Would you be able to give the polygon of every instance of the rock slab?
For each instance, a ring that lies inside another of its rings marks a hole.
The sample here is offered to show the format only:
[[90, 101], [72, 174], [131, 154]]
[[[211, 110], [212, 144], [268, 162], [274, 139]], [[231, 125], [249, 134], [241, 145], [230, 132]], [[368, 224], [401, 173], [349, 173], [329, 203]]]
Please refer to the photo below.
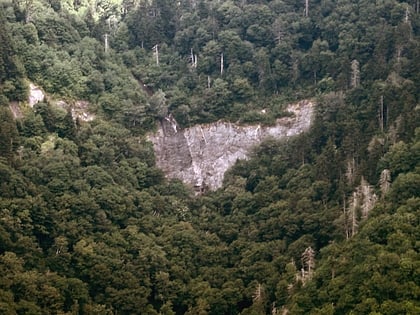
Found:
[[186, 129], [180, 129], [173, 117], [168, 117], [161, 121], [156, 133], [149, 135], [149, 140], [153, 143], [157, 165], [165, 174], [169, 178], [176, 178], [191, 186], [198, 192], [219, 189], [222, 185], [224, 174], [239, 159], [247, 159], [251, 148], [270, 137], [279, 139], [297, 135], [308, 130], [312, 121], [314, 105], [311, 101], [306, 100], [298, 103], [289, 105], [287, 109], [292, 115], [277, 120], [274, 126], [249, 125], [243, 126], [221, 121], [214, 123], [194, 126]]

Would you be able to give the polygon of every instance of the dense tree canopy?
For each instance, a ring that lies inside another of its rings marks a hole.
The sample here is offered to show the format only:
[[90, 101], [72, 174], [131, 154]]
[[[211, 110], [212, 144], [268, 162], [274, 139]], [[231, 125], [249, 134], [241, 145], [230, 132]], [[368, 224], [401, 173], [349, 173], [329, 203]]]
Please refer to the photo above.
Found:
[[[0, 275], [0, 314], [262, 314], [420, 314], [419, 233], [420, 186], [419, 35], [419, 1], [317, 0], [302, 1], [122, 0], [84, 1], [0, 0]], [[197, 196], [179, 180], [167, 180], [155, 164], [153, 149], [144, 134], [154, 129], [156, 121], [172, 114], [183, 127], [222, 119], [242, 123], [274, 123], [289, 102], [311, 97], [316, 103], [316, 116], [309, 133], [284, 141], [270, 139], [254, 149], [249, 160], [239, 161], [225, 176], [222, 189]], [[47, 97], [30, 108], [27, 103], [29, 82], [41, 86]], [[85, 102], [96, 118], [89, 122], [74, 116], [77, 102]]]

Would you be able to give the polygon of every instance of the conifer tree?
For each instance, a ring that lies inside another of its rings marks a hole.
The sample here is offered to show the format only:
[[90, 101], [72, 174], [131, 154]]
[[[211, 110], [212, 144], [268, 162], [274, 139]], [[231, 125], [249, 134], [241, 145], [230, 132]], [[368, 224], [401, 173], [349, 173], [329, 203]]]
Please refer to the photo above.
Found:
[[15, 146], [16, 146], [18, 134], [15, 122], [12, 114], [8, 107], [0, 107], [0, 156], [5, 158], [10, 161], [12, 159]]

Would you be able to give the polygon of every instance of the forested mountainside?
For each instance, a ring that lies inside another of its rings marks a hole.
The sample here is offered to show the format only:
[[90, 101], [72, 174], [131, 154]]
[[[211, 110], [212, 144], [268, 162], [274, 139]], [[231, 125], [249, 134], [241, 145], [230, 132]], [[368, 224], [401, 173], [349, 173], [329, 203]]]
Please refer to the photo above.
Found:
[[[192, 315], [333, 314], [420, 314], [420, 213], [419, 0], [313, 0], [235, 1], [189, 0], [102, 0], [96, 1], [0, 0], [0, 314], [188, 314]], [[308, 132], [287, 140], [270, 139], [253, 149], [250, 160], [239, 161], [225, 174], [223, 188], [196, 197], [181, 181], [167, 179], [156, 166], [153, 148], [145, 135], [155, 129], [156, 122], [172, 114], [182, 128], [222, 120], [243, 124], [272, 125], [289, 103], [309, 98], [316, 104], [314, 121]], [[48, 97], [31, 107], [27, 104], [29, 82], [41, 87]], [[88, 122], [74, 117], [72, 108], [82, 100], [96, 119]]]

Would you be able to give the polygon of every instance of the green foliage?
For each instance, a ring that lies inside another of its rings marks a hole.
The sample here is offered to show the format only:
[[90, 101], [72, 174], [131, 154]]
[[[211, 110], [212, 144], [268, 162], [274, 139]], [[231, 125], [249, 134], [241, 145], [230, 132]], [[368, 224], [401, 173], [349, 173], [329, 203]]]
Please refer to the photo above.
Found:
[[[419, 146], [419, 14], [416, 1], [309, 1], [309, 14], [303, 14], [305, 1], [120, 1], [0, 1], [0, 287], [0, 314], [263, 314], [419, 314]], [[180, 182], [167, 180], [155, 164], [153, 151], [144, 134], [155, 127], [155, 120], [171, 115], [183, 126], [223, 119], [237, 122], [270, 124], [283, 115], [284, 104], [310, 96], [317, 102], [315, 120], [309, 133], [283, 142], [271, 138], [253, 150], [249, 160], [239, 162], [226, 174], [223, 188], [198, 197]], [[384, 180], [389, 186], [377, 199], [367, 218], [362, 217], [363, 204], [354, 201], [364, 183], [370, 192], [380, 192]], [[71, 104], [86, 99], [96, 116], [93, 122], [73, 121]], [[26, 109], [28, 79], [48, 93], [46, 101]], [[16, 119], [9, 109], [10, 101], [19, 101], [24, 117]], [[314, 249], [314, 270], [308, 272], [307, 248]], [[63, 99], [68, 106], [60, 107], [54, 99]], [[350, 238], [349, 226], [354, 223], [356, 233]], [[350, 66], [355, 59], [360, 67]]]
[[25, 74], [25, 70], [16, 53], [16, 50], [3, 11], [0, 14], [0, 41], [2, 44], [0, 50], [0, 95], [3, 95], [10, 100], [16, 100], [18, 101], [25, 100], [27, 96], [27, 87], [24, 78]]
[[11, 161], [15, 149], [16, 149], [18, 141], [18, 135], [15, 121], [11, 112], [8, 107], [0, 107], [0, 157], [3, 157]]

